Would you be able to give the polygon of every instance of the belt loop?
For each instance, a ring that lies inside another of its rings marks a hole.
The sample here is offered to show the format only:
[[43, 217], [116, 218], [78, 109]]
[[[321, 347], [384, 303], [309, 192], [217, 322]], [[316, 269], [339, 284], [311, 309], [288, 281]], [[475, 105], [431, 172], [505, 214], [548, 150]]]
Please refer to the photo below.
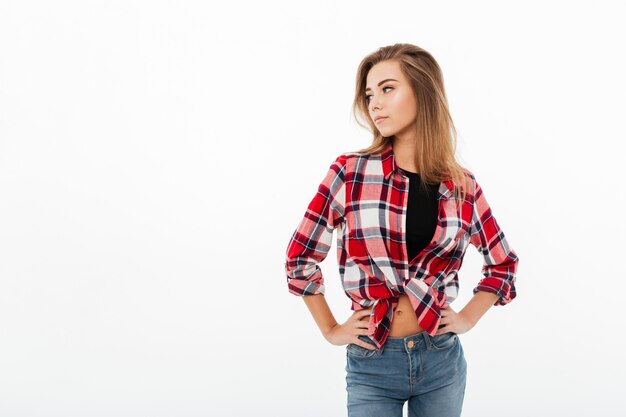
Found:
[[426, 350], [431, 350], [431, 339], [430, 335], [428, 335], [427, 331], [422, 331], [421, 334], [425, 342]]

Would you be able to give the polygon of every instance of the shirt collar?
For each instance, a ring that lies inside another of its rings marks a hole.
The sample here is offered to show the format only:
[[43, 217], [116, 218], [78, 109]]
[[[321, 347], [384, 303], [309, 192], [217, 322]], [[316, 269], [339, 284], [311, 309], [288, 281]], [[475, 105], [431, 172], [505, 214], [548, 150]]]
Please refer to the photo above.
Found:
[[[390, 144], [380, 155], [382, 163], [382, 167], [385, 180], [389, 179], [393, 172], [399, 170], [399, 168], [396, 164], [394, 156], [393, 149]], [[438, 190], [440, 198], [446, 199], [451, 196], [454, 190], [454, 185], [453, 180], [448, 180], [443, 182], [442, 182]]]

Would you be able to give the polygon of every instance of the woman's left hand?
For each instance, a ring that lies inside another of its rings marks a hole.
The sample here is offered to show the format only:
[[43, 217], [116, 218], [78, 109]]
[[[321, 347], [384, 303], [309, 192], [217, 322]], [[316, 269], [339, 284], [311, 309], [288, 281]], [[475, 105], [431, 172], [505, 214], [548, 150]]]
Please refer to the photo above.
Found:
[[446, 303], [445, 306], [441, 308], [441, 317], [440, 324], [442, 327], [438, 329], [437, 333], [434, 335], [437, 335], [449, 332], [453, 332], [457, 334], [462, 334], [467, 332], [474, 327], [474, 323], [468, 318], [461, 313], [456, 312]]

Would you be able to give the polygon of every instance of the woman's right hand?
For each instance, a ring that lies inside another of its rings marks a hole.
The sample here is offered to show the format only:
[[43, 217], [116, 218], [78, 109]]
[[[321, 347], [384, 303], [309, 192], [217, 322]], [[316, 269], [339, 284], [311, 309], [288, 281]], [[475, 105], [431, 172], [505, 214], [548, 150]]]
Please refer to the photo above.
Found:
[[372, 308], [355, 311], [343, 324], [337, 324], [325, 334], [326, 339], [333, 345], [344, 345], [352, 343], [368, 349], [374, 350], [377, 347], [358, 338], [359, 335], [368, 335], [369, 319], [369, 315], [371, 314]]

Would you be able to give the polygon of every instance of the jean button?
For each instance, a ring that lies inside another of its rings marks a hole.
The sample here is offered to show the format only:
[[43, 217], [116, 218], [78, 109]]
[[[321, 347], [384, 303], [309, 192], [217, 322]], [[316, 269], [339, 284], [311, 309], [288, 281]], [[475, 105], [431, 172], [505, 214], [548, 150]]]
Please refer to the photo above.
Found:
[[413, 348], [414, 344], [414, 340], [413, 342], [412, 340], [408, 342], [408, 345], [409, 349]]

